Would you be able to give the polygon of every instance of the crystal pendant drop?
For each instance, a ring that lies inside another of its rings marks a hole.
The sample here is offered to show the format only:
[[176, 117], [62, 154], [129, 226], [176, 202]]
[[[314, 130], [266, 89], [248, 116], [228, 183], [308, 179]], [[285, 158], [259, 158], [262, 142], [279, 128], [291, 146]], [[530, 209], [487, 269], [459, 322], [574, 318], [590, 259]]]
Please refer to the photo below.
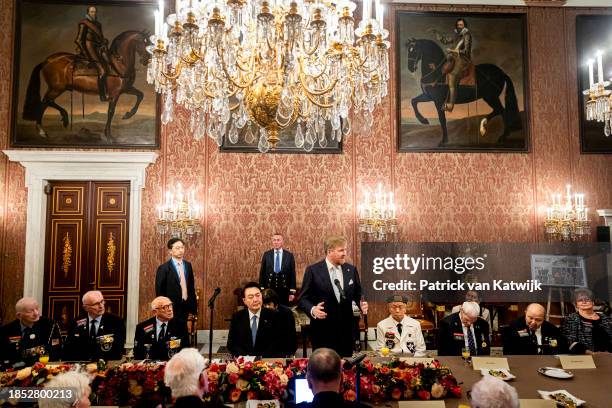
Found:
[[342, 134], [346, 136], [347, 135], [349, 134], [351, 130], [351, 126], [349, 117], [347, 117], [343, 119], [342, 124]]
[[261, 134], [258, 145], [258, 148], [259, 152], [264, 153], [266, 153], [269, 149], [269, 143], [267, 140], [266, 136], [263, 134]]
[[298, 124], [295, 136], [295, 145], [297, 148], [301, 148], [304, 146], [305, 140], [302, 129], [302, 127], [301, 123], [298, 123]]
[[250, 145], [254, 143], [256, 140], [255, 135], [252, 128], [252, 126], [249, 122], [245, 136], [245, 142]]
[[228, 136], [230, 143], [235, 144], [238, 142], [239, 136], [238, 130], [234, 121], [230, 127], [230, 128]]

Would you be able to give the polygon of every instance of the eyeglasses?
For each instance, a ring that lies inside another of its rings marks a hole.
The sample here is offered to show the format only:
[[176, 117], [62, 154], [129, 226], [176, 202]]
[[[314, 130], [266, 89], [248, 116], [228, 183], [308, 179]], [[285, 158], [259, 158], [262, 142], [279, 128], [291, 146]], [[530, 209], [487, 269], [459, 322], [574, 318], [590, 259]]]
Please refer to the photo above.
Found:
[[100, 306], [106, 305], [105, 304], [105, 300], [101, 300], [101, 301], [91, 304], [85, 304], [85, 306], [95, 307]]
[[577, 302], [592, 302], [592, 299], [591, 299], [587, 297], [581, 297], [576, 299]]
[[167, 310], [173, 309], [173, 303], [169, 303], [171, 304], [162, 305], [156, 308], [158, 310], [169, 311]]

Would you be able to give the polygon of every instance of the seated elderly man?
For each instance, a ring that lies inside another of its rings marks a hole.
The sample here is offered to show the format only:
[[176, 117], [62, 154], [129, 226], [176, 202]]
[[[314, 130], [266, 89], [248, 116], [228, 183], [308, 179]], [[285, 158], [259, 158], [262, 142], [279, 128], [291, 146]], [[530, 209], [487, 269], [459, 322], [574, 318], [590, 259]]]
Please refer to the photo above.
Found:
[[472, 386], [470, 406], [473, 408], [519, 408], [520, 405], [518, 395], [516, 389], [503, 381], [491, 376], [485, 376]]
[[576, 311], [565, 318], [561, 329], [563, 334], [567, 339], [568, 348], [570, 353], [575, 354], [591, 354], [594, 352], [612, 352], [612, 318], [594, 310], [593, 292], [586, 288], [579, 288], [574, 291], [574, 296]]
[[87, 313], [79, 317], [70, 324], [64, 354], [64, 360], [93, 361], [102, 360], [119, 360], [123, 354], [126, 335], [126, 329], [124, 321], [120, 317], [105, 311], [105, 301], [101, 291], [87, 291], [82, 298], [83, 309]]
[[172, 397], [176, 399], [173, 408], [193, 408], [204, 407], [208, 408], [221, 407], [225, 406], [217, 400], [210, 402], [205, 402], [201, 399], [208, 390], [208, 374], [206, 370], [207, 362], [197, 350], [193, 348], [185, 348], [173, 356], [166, 365], [164, 375], [165, 384], [171, 389]]
[[388, 348], [392, 353], [404, 353], [413, 355], [416, 357], [421, 357], [425, 356], [426, 347], [420, 324], [418, 321], [406, 315], [406, 311], [408, 300], [406, 296], [394, 295], [387, 299], [390, 316], [381, 321], [377, 325], [377, 340], [376, 349], [379, 350], [384, 347]]
[[56, 398], [51, 398], [39, 399], [38, 404], [39, 408], [86, 408], [91, 406], [89, 398], [91, 390], [89, 383], [89, 379], [86, 374], [74, 371], [61, 373], [54, 377], [45, 385], [45, 389], [56, 389], [64, 391], [58, 393]]
[[525, 315], [520, 317], [509, 325], [503, 332], [503, 354], [508, 355], [557, 354], [566, 352], [566, 343], [565, 339], [562, 335], [559, 328], [544, 319], [545, 315], [545, 308], [541, 305], [537, 303], [531, 303], [525, 311]]
[[15, 308], [17, 319], [0, 328], [0, 363], [6, 366], [22, 361], [29, 365], [37, 361], [42, 353], [48, 353], [51, 361], [59, 359], [61, 351], [61, 336], [59, 328], [53, 321], [41, 315], [39, 305], [35, 298], [25, 297], [17, 301]]
[[[480, 312], [479, 316], [487, 322], [491, 327], [492, 323], [490, 316], [490, 312], [488, 308], [481, 306], [479, 297], [478, 292], [473, 290], [470, 290], [465, 293], [465, 301], [478, 303], [480, 307]], [[456, 305], [452, 308], [451, 313], [455, 313], [459, 311], [462, 305]]]
[[489, 326], [485, 320], [479, 317], [480, 312], [480, 308], [478, 304], [474, 302], [464, 302], [459, 312], [451, 314], [440, 321], [438, 325], [438, 355], [461, 356], [464, 349], [468, 351], [471, 356], [480, 355], [490, 355]]
[[174, 317], [173, 312], [173, 305], [170, 299], [163, 296], [158, 296], [151, 303], [151, 309], [154, 316], [147, 320], [140, 323], [136, 326], [135, 336], [134, 355], [135, 359], [148, 359], [166, 361], [183, 348], [189, 346], [189, 337], [186, 322]]

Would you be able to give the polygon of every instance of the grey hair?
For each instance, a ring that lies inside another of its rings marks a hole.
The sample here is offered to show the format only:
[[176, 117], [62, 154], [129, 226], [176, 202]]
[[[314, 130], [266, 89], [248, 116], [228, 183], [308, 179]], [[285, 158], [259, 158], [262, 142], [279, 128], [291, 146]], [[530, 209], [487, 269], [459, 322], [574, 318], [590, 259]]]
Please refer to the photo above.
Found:
[[480, 312], [480, 308], [479, 303], [466, 301], [462, 304], [461, 309], [465, 315], [466, 315], [473, 318], [479, 316]]
[[494, 377], [487, 375], [472, 386], [471, 393], [471, 406], [474, 408], [519, 408], [519, 399], [516, 389], [503, 381]]
[[97, 290], [93, 290], [85, 293], [82, 297], [82, 303], [85, 304], [86, 299], [95, 294], [98, 295], [103, 298], [103, 293]]
[[151, 309], [151, 310], [155, 310], [162, 301], [166, 301], [170, 302], [172, 301], [168, 298], [164, 296], [159, 296], [154, 299], [153, 300], [150, 305]]
[[173, 356], [167, 364], [165, 368], [164, 378], [165, 384], [172, 390], [172, 396], [176, 398], [187, 396], [199, 395], [199, 381], [200, 375], [207, 365], [207, 362], [197, 349], [193, 348], [185, 348]]
[[17, 313], [22, 312], [26, 309], [27, 305], [34, 303], [37, 306], [39, 306], [38, 302], [35, 298], [31, 297], [23, 297], [16, 302], [15, 306], [15, 310]]
[[575, 289], [573, 293], [574, 303], [578, 300], [577, 299], [583, 295], [587, 297], [592, 300], [594, 299], [593, 296], [593, 292], [589, 289], [585, 287], [581, 287], [583, 288], [579, 288]]
[[[69, 390], [73, 393], [70, 398], [62, 398], [62, 393], [58, 393], [59, 398], [42, 398], [37, 401], [40, 408], [55, 408], [70, 407], [74, 406], [75, 402], [80, 400], [89, 393], [89, 385], [90, 381], [88, 376], [82, 372], [70, 371], [69, 372], [61, 373], [51, 379], [44, 387], [47, 389], [58, 389]], [[67, 396], [67, 392], [63, 395]]]

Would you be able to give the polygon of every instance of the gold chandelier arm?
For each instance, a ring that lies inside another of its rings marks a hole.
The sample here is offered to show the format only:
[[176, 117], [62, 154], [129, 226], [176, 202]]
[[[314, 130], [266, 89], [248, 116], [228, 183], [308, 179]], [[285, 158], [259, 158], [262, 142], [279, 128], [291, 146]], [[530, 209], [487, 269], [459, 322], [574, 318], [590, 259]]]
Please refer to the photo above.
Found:
[[333, 83], [326, 88], [321, 90], [310, 90], [306, 84], [305, 75], [303, 71], [303, 67], [301, 59], [298, 60], [299, 66], [299, 75], [300, 83], [302, 87], [306, 93], [315, 96], [319, 96], [324, 95], [332, 91], [335, 87], [338, 81], [336, 78]]
[[304, 93], [309, 101], [313, 104], [321, 108], [329, 108], [333, 107], [333, 104], [326, 104], [316, 101], [315, 97], [309, 93], [307, 89], [306, 88], [306, 92]]
[[[231, 82], [231, 84], [240, 89], [244, 89], [252, 85], [256, 77], [254, 70], [250, 70], [253, 72], [253, 76], [250, 81], [243, 84], [239, 84], [236, 79], [232, 77], [228, 71], [223, 57], [224, 57], [223, 51], [218, 46], [217, 51], [220, 57], [222, 70], [225, 74], [227, 79]], [[253, 58], [252, 66], [254, 66], [254, 60]]]
[[168, 74], [162, 70], [162, 75], [167, 79], [174, 81], [179, 77], [183, 66], [182, 61], [179, 61], [176, 68], [174, 72], [174, 74]]

